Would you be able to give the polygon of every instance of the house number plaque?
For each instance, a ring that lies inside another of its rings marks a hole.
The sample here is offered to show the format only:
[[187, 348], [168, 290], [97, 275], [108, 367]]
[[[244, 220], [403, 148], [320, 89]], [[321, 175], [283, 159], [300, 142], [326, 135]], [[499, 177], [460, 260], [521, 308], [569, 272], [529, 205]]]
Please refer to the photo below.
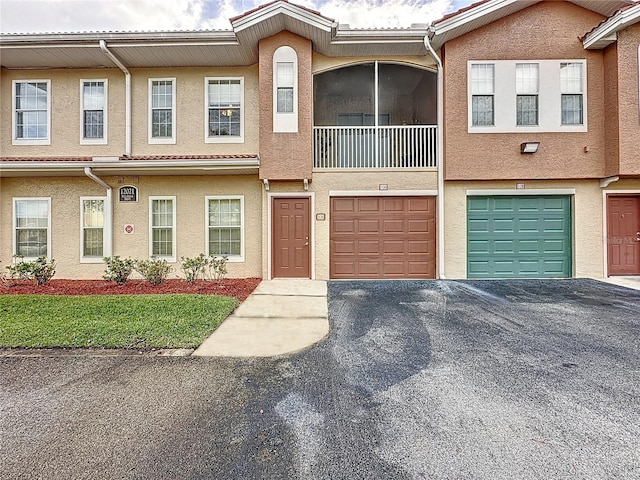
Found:
[[138, 202], [138, 191], [137, 187], [133, 186], [123, 186], [119, 188], [119, 202]]

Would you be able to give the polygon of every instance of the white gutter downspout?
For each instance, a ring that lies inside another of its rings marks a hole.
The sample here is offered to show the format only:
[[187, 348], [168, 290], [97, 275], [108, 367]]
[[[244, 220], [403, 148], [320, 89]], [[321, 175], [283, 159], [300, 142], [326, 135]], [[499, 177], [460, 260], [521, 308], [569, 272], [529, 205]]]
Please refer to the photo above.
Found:
[[84, 170], [85, 175], [103, 187], [107, 190], [106, 196], [105, 215], [104, 223], [105, 233], [105, 240], [106, 238], [103, 254], [104, 257], [111, 257], [112, 255], [113, 236], [112, 219], [113, 206], [112, 195], [112, 187], [92, 172], [91, 167], [85, 167]]
[[437, 218], [438, 226], [437, 230], [438, 274], [438, 279], [446, 279], [444, 264], [444, 237], [445, 239], [444, 230], [444, 178], [443, 129], [444, 125], [443, 96], [443, 69], [441, 60], [434, 50], [430, 42], [429, 35], [432, 32], [430, 27], [427, 34], [424, 38], [424, 44], [437, 64], [438, 68], [437, 77], [437, 161], [438, 189], [437, 212]]
[[100, 47], [103, 52], [122, 70], [125, 75], [125, 149], [124, 156], [131, 156], [131, 130], [132, 126], [131, 117], [131, 75], [129, 71], [119, 59], [107, 48], [107, 44], [104, 40], [100, 40]]

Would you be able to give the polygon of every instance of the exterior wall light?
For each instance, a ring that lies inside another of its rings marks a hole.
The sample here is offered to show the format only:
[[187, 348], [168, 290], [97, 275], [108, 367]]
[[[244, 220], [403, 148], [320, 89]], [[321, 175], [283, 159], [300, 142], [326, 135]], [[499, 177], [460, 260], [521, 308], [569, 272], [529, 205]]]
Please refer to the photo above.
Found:
[[521, 143], [521, 153], [524, 154], [532, 154], [537, 152], [540, 144], [540, 142], [523, 142], [525, 143]]

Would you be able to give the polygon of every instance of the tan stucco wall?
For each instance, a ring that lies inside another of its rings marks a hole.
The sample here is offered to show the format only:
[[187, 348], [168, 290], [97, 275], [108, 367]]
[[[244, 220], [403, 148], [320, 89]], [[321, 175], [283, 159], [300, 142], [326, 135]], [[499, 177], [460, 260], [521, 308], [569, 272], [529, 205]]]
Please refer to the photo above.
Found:
[[620, 120], [619, 115], [618, 60], [618, 53], [617, 44], [615, 43], [604, 49], [604, 63], [605, 85], [604, 95], [605, 101], [605, 114], [606, 118], [605, 125], [605, 176], [617, 175], [619, 172], [619, 155], [620, 143], [619, 134]]
[[[258, 66], [245, 67], [221, 68], [131, 69], [132, 83], [132, 155], [196, 155], [257, 154], [259, 149], [258, 84]], [[1, 105], [2, 121], [0, 126], [1, 156], [111, 156], [122, 155], [125, 151], [125, 86], [124, 75], [119, 69], [96, 69], [88, 70], [2, 71], [2, 86]], [[51, 79], [51, 146], [12, 145], [11, 81], [20, 79]], [[205, 77], [244, 77], [244, 143], [205, 143]], [[176, 78], [176, 144], [164, 145], [148, 144], [148, 83], [150, 78], [168, 78]], [[108, 79], [108, 145], [80, 145], [80, 79]]]
[[377, 61], [382, 62], [391, 62], [410, 65], [427, 68], [437, 71], [437, 65], [430, 55], [425, 56], [387, 57], [382, 56], [378, 57], [327, 57], [314, 51], [313, 56], [313, 73], [319, 73], [324, 71], [346, 66]]
[[[149, 196], [176, 196], [176, 260], [173, 275], [182, 275], [179, 263], [180, 257], [193, 257], [206, 250], [205, 239], [205, 196], [222, 195], [244, 195], [245, 219], [245, 262], [228, 262], [228, 277], [261, 277], [262, 202], [261, 185], [256, 176], [196, 176], [180, 177], [176, 176], [156, 177], [124, 177], [121, 184], [116, 177], [103, 178], [114, 188], [113, 254], [123, 257], [149, 258]], [[50, 197], [52, 214], [51, 255], [58, 263], [56, 278], [77, 278], [100, 279], [104, 271], [104, 264], [80, 264], [80, 196], [106, 196], [105, 189], [85, 177], [61, 177], [57, 178], [2, 178], [0, 186], [0, 213], [2, 225], [0, 236], [0, 259], [2, 268], [11, 262], [12, 250], [12, 211], [13, 197]], [[122, 185], [136, 185], [140, 191], [138, 203], [120, 203], [117, 198], [117, 188]], [[124, 224], [134, 224], [134, 233], [129, 235], [124, 233]]]
[[[585, 51], [579, 38], [600, 22], [604, 17], [568, 2], [541, 2], [512, 15], [480, 28], [445, 44], [443, 51], [445, 79], [445, 153], [446, 157], [445, 172], [447, 180], [497, 179], [502, 178], [522, 179], [571, 178], [595, 178], [604, 176], [605, 143], [604, 139], [603, 56], [602, 51]], [[468, 133], [467, 60], [539, 60], [544, 59], [587, 59], [588, 132], [576, 133]], [[520, 154], [520, 143], [529, 141], [541, 141], [539, 152], [528, 157]]]
[[[288, 179], [302, 179], [311, 177], [313, 163], [312, 150], [312, 82], [311, 61], [312, 45], [310, 40], [298, 36], [287, 31], [259, 41], [260, 95], [259, 113], [260, 123], [260, 178], [281, 180]], [[298, 89], [297, 93], [298, 105], [298, 133], [274, 133], [273, 128], [273, 56], [276, 49], [281, 46], [289, 46], [297, 53], [298, 71]]]
[[[314, 254], [313, 259], [316, 279], [329, 279], [330, 219], [330, 191], [353, 192], [354, 196], [366, 192], [374, 194], [388, 194], [401, 195], [410, 191], [428, 191], [433, 194], [437, 189], [437, 171], [362, 171], [356, 172], [350, 171], [322, 172], [316, 171], [313, 175], [313, 181], [309, 186], [308, 192], [304, 191], [302, 182], [270, 182], [270, 192], [263, 192], [263, 229], [265, 233], [263, 241], [263, 278], [268, 278], [269, 273], [268, 258], [269, 253], [268, 244], [268, 237], [271, 233], [268, 220], [269, 197], [268, 193], [276, 196], [280, 193], [295, 193], [306, 196], [312, 193], [312, 235], [314, 239]], [[316, 220], [315, 215], [319, 213], [325, 214], [325, 220]], [[380, 191], [380, 184], [387, 184], [388, 191]]]
[[[602, 192], [597, 181], [568, 181], [525, 181], [525, 188], [530, 191], [536, 189], [575, 189], [573, 200], [573, 269], [575, 277], [594, 277], [599, 278], [604, 275], [603, 268]], [[445, 186], [444, 213], [445, 224], [444, 231], [445, 277], [452, 279], [467, 277], [466, 259], [467, 255], [467, 190], [508, 189], [512, 194], [517, 194], [515, 182], [509, 181], [497, 182], [447, 182]]]
[[618, 33], [619, 71], [619, 104], [620, 126], [620, 174], [627, 175], [640, 175], [640, 150], [638, 146], [638, 139], [640, 135], [640, 121], [639, 98], [640, 93], [638, 63], [640, 39], [640, 25], [637, 24]]

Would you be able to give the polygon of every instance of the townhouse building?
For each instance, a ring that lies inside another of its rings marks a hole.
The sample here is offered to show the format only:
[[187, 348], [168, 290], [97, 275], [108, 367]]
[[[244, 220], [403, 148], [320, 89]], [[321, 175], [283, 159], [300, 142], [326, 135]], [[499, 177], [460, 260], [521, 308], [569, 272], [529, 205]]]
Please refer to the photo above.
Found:
[[432, 23], [392, 29], [353, 29], [308, 8], [277, 0], [232, 19], [230, 31], [33, 34], [0, 35], [0, 259], [6, 266], [15, 255], [56, 258], [59, 278], [101, 278], [104, 256], [165, 258], [177, 267], [182, 257], [227, 255], [229, 276], [275, 278], [439, 278], [572, 277], [640, 274], [640, 171], [635, 139], [640, 131], [638, 60], [640, 6], [628, 0], [484, 0]]
[[638, 102], [640, 88], [638, 74], [640, 6], [634, 2], [600, 1], [514, 1], [484, 0], [434, 22], [430, 41], [442, 60], [444, 115], [444, 225], [445, 275], [450, 278], [539, 277], [595, 277], [640, 274], [640, 151], [637, 146], [640, 121]]

